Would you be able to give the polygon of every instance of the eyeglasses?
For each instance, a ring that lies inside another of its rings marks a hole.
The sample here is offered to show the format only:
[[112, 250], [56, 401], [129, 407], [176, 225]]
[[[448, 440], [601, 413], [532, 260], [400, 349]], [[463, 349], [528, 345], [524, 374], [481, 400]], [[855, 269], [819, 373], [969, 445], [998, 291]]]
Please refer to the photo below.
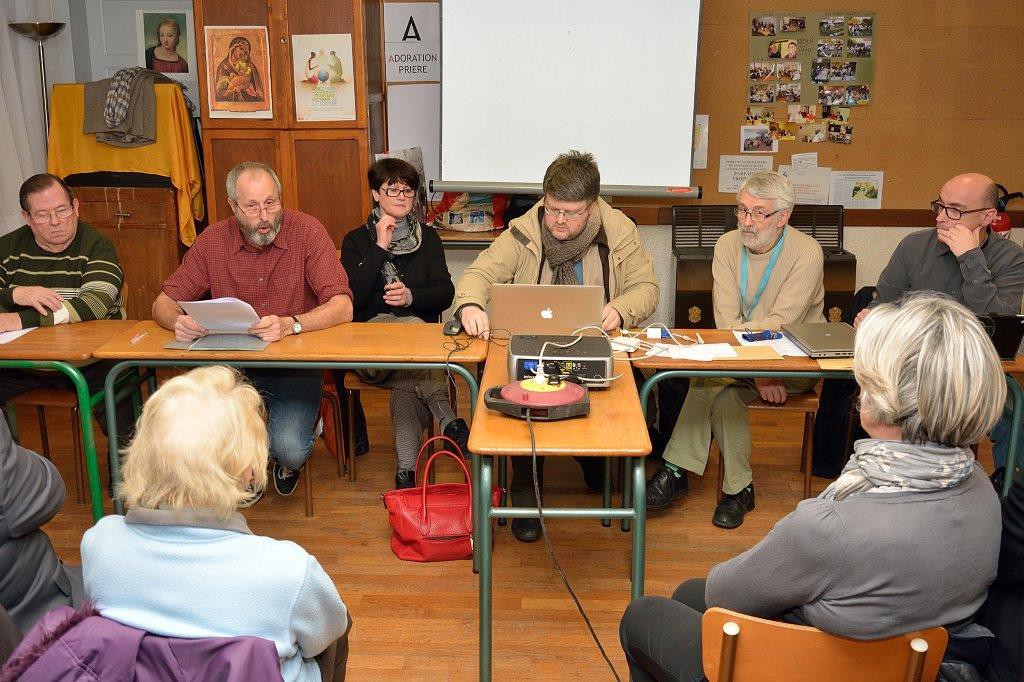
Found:
[[754, 223], [761, 223], [782, 210], [780, 209], [769, 213], [765, 213], [759, 209], [752, 211], [750, 211], [743, 207], [738, 206], [732, 210], [739, 220], [743, 220], [749, 216]]
[[940, 200], [936, 199], [930, 203], [931, 210], [937, 215], [944, 210], [947, 217], [952, 220], [960, 220], [963, 215], [990, 210], [989, 207], [970, 210], [962, 210], [944, 205]]
[[62, 221], [70, 217], [74, 210], [68, 206], [61, 206], [52, 211], [47, 211], [43, 210], [32, 212], [30, 216], [33, 222], [41, 224], [50, 222], [54, 216], [57, 220]]
[[589, 211], [590, 206], [589, 204], [584, 208], [577, 211], [569, 211], [550, 208], [544, 204], [543, 209], [546, 215], [557, 219], [560, 215], [562, 217], [567, 221], [572, 221], [580, 218]]
[[380, 192], [389, 197], [396, 198], [400, 196], [407, 198], [411, 198], [415, 197], [417, 193], [417, 189], [407, 188], [403, 189], [395, 187], [382, 187]]
[[281, 202], [277, 200], [270, 200], [261, 205], [256, 203], [247, 204], [246, 206], [241, 206], [236, 203], [236, 206], [241, 212], [249, 217], [258, 217], [263, 210], [268, 214], [276, 213], [282, 206]]

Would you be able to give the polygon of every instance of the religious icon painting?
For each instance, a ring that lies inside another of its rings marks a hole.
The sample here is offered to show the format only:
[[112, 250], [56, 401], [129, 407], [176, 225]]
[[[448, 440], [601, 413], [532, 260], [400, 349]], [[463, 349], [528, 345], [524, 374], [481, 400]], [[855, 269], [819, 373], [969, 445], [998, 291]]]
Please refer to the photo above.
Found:
[[205, 37], [208, 101], [210, 118], [273, 118], [271, 83], [271, 70], [268, 34], [266, 26], [205, 26]]

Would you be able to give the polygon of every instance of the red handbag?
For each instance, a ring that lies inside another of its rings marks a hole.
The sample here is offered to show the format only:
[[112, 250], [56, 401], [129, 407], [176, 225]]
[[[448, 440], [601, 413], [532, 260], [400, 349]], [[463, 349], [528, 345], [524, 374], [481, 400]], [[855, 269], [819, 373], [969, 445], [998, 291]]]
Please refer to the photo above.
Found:
[[[393, 529], [391, 548], [395, 555], [402, 560], [426, 562], [472, 559], [472, 487], [471, 478], [462, 457], [449, 450], [441, 450], [430, 456], [420, 477], [419, 468], [420, 458], [433, 440], [446, 440], [456, 452], [461, 452], [454, 442], [442, 435], [427, 440], [422, 446], [417, 457], [417, 487], [391, 491], [380, 495], [389, 514], [389, 523]], [[465, 483], [426, 484], [435, 459], [442, 456], [449, 457], [456, 461], [464, 473]], [[500, 503], [502, 489], [494, 485], [492, 492], [492, 503], [497, 507]]]

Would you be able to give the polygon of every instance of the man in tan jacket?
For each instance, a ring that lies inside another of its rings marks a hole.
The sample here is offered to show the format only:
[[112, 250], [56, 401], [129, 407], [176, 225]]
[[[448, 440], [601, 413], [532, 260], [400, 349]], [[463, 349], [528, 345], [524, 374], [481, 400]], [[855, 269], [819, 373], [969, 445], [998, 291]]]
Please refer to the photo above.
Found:
[[[773, 171], [753, 174], [738, 191], [738, 230], [726, 232], [715, 245], [713, 260], [713, 301], [717, 329], [777, 330], [785, 323], [823, 322], [823, 251], [815, 239], [787, 225], [795, 200], [795, 188], [787, 178]], [[665, 462], [647, 484], [646, 506], [651, 512], [665, 509], [688, 492], [687, 470], [702, 476], [706, 467], [712, 433], [724, 457], [723, 495], [711, 521], [719, 527], [734, 528], [742, 524], [745, 513], [754, 509], [754, 492], [749, 461], [751, 449], [747, 405], [759, 397], [767, 403], [784, 404], [789, 393], [809, 391], [818, 379], [693, 379], [664, 456]]]
[[[458, 283], [455, 296], [456, 313], [468, 335], [488, 337], [490, 331], [487, 310], [492, 284], [598, 285], [604, 287], [605, 299], [601, 323], [605, 330], [636, 326], [652, 314], [660, 298], [650, 256], [643, 245], [636, 226], [625, 214], [613, 208], [599, 197], [600, 173], [592, 155], [575, 150], [558, 156], [547, 168], [543, 182], [544, 197], [524, 215], [511, 221], [509, 227], [470, 266]], [[515, 506], [535, 507], [530, 458], [514, 457], [511, 496]], [[540, 522], [535, 519], [515, 519], [512, 523], [513, 534], [521, 541], [532, 542], [540, 538]], [[595, 489], [600, 487], [600, 460], [580, 458], [588, 484]], [[539, 459], [538, 476], [543, 473]]]

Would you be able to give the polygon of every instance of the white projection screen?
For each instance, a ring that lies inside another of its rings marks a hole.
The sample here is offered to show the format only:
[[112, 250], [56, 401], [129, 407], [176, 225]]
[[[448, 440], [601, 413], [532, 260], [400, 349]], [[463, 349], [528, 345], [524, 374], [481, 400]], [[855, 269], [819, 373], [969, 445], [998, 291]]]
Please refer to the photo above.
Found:
[[700, 0], [442, 0], [441, 179], [447, 182], [539, 183], [548, 164], [559, 153], [572, 148], [593, 152], [600, 166], [603, 185], [637, 185], [655, 187], [686, 187], [690, 181]]

